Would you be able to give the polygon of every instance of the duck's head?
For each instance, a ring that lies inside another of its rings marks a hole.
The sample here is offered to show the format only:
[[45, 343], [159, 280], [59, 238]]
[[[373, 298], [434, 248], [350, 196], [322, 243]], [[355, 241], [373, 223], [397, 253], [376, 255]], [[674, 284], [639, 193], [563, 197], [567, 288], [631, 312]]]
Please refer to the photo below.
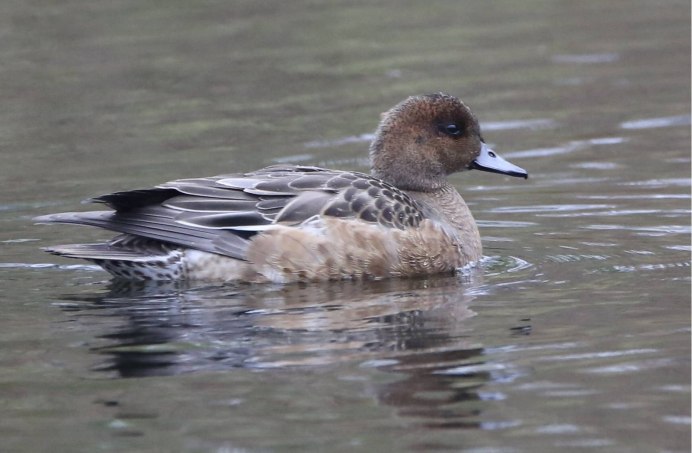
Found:
[[373, 175], [404, 190], [430, 192], [446, 185], [449, 174], [468, 169], [475, 169], [526, 178], [528, 174], [525, 170], [508, 162], [500, 157], [484, 143], [478, 121], [468, 107], [455, 96], [438, 93], [410, 97], [383, 114], [382, 119], [370, 148], [370, 156]]

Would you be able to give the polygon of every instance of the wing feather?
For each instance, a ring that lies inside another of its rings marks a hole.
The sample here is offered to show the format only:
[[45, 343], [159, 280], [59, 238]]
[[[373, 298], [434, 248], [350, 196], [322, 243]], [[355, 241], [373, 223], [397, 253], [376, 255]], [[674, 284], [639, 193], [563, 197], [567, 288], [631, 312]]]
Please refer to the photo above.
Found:
[[418, 204], [407, 195], [394, 187], [364, 174], [323, 169], [318, 167], [279, 165], [244, 174], [232, 174], [213, 177], [176, 180], [152, 188], [112, 193], [93, 198], [92, 201], [106, 204], [116, 210], [57, 214], [36, 218], [40, 222], [53, 222], [89, 225], [176, 245], [229, 256], [238, 259], [246, 259], [247, 247], [252, 236], [276, 224], [297, 225], [316, 215], [355, 218], [389, 227], [402, 229], [408, 226], [417, 226], [424, 216]]

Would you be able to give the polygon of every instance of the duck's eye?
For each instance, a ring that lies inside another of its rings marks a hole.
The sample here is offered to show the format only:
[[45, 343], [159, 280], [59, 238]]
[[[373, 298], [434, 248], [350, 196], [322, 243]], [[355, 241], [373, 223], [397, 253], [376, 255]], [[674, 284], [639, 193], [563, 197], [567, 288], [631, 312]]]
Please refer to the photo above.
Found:
[[461, 134], [461, 130], [456, 124], [452, 123], [450, 124], [444, 124], [440, 126], [440, 130], [444, 133], [453, 136], [458, 136]]

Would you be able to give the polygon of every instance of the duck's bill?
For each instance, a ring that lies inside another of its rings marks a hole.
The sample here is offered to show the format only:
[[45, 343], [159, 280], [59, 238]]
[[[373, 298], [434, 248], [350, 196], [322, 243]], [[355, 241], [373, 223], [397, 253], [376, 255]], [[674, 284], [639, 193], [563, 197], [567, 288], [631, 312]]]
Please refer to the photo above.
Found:
[[510, 176], [528, 178], [528, 173], [522, 168], [510, 163], [498, 155], [483, 142], [481, 149], [481, 153], [469, 166], [469, 168], [474, 169], [508, 175]]

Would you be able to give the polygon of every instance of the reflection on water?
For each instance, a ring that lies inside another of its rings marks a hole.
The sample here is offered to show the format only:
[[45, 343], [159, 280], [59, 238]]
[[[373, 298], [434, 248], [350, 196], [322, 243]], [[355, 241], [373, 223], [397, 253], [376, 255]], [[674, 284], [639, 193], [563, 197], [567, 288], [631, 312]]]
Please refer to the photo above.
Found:
[[[479, 418], [481, 411], [474, 402], [485, 398], [482, 389], [485, 383], [493, 379], [490, 373], [481, 366], [484, 362], [482, 348], [455, 348], [442, 351], [432, 351], [422, 354], [404, 356], [391, 365], [380, 367], [385, 371], [397, 373], [401, 380], [378, 387], [378, 400], [385, 404], [395, 407], [399, 416], [419, 419], [421, 425], [428, 428], [465, 429], [477, 429], [482, 427]], [[460, 364], [469, 364], [478, 368], [463, 375], [451, 375], [445, 371]]]
[[478, 285], [478, 270], [463, 277], [454, 277], [399, 281], [345, 282], [320, 285], [291, 285], [283, 287], [236, 287], [222, 286], [183, 288], [178, 284], [113, 282], [107, 295], [65, 296], [59, 306], [83, 323], [90, 319], [96, 322], [106, 316], [118, 320], [118, 327], [99, 336], [107, 342], [93, 351], [111, 358], [96, 368], [102, 371], [112, 370], [125, 377], [179, 374], [194, 371], [241, 367], [261, 369], [309, 365], [322, 366], [340, 361], [385, 360], [388, 364], [404, 355], [442, 349], [457, 349], [463, 345], [463, 321], [475, 314], [467, 307], [472, 298], [466, 294], [468, 287], [459, 283], [462, 278], [473, 287]]
[[[469, 338], [465, 321], [477, 314], [468, 306], [474, 298], [473, 293], [481, 288], [482, 269], [470, 269], [462, 276], [389, 281], [345, 282], [267, 287], [231, 286], [186, 287], [180, 283], [112, 281], [106, 294], [63, 296], [57, 305], [69, 316], [84, 324], [117, 323], [116, 327], [97, 336], [101, 345], [91, 347], [91, 352], [107, 358], [94, 366], [94, 371], [114, 377], [136, 378], [227, 370], [241, 368], [254, 370], [331, 367], [339, 363], [356, 363], [400, 376], [397, 380], [376, 386], [377, 400], [396, 409], [399, 416], [417, 419], [427, 428], [481, 428], [480, 409], [471, 402], [498, 398], [482, 389], [488, 381], [506, 379], [507, 370], [485, 365], [484, 348]], [[509, 328], [512, 334], [529, 335], [531, 325], [525, 319], [521, 326]], [[496, 262], [488, 265], [512, 271], [511, 262], [504, 264]]]

